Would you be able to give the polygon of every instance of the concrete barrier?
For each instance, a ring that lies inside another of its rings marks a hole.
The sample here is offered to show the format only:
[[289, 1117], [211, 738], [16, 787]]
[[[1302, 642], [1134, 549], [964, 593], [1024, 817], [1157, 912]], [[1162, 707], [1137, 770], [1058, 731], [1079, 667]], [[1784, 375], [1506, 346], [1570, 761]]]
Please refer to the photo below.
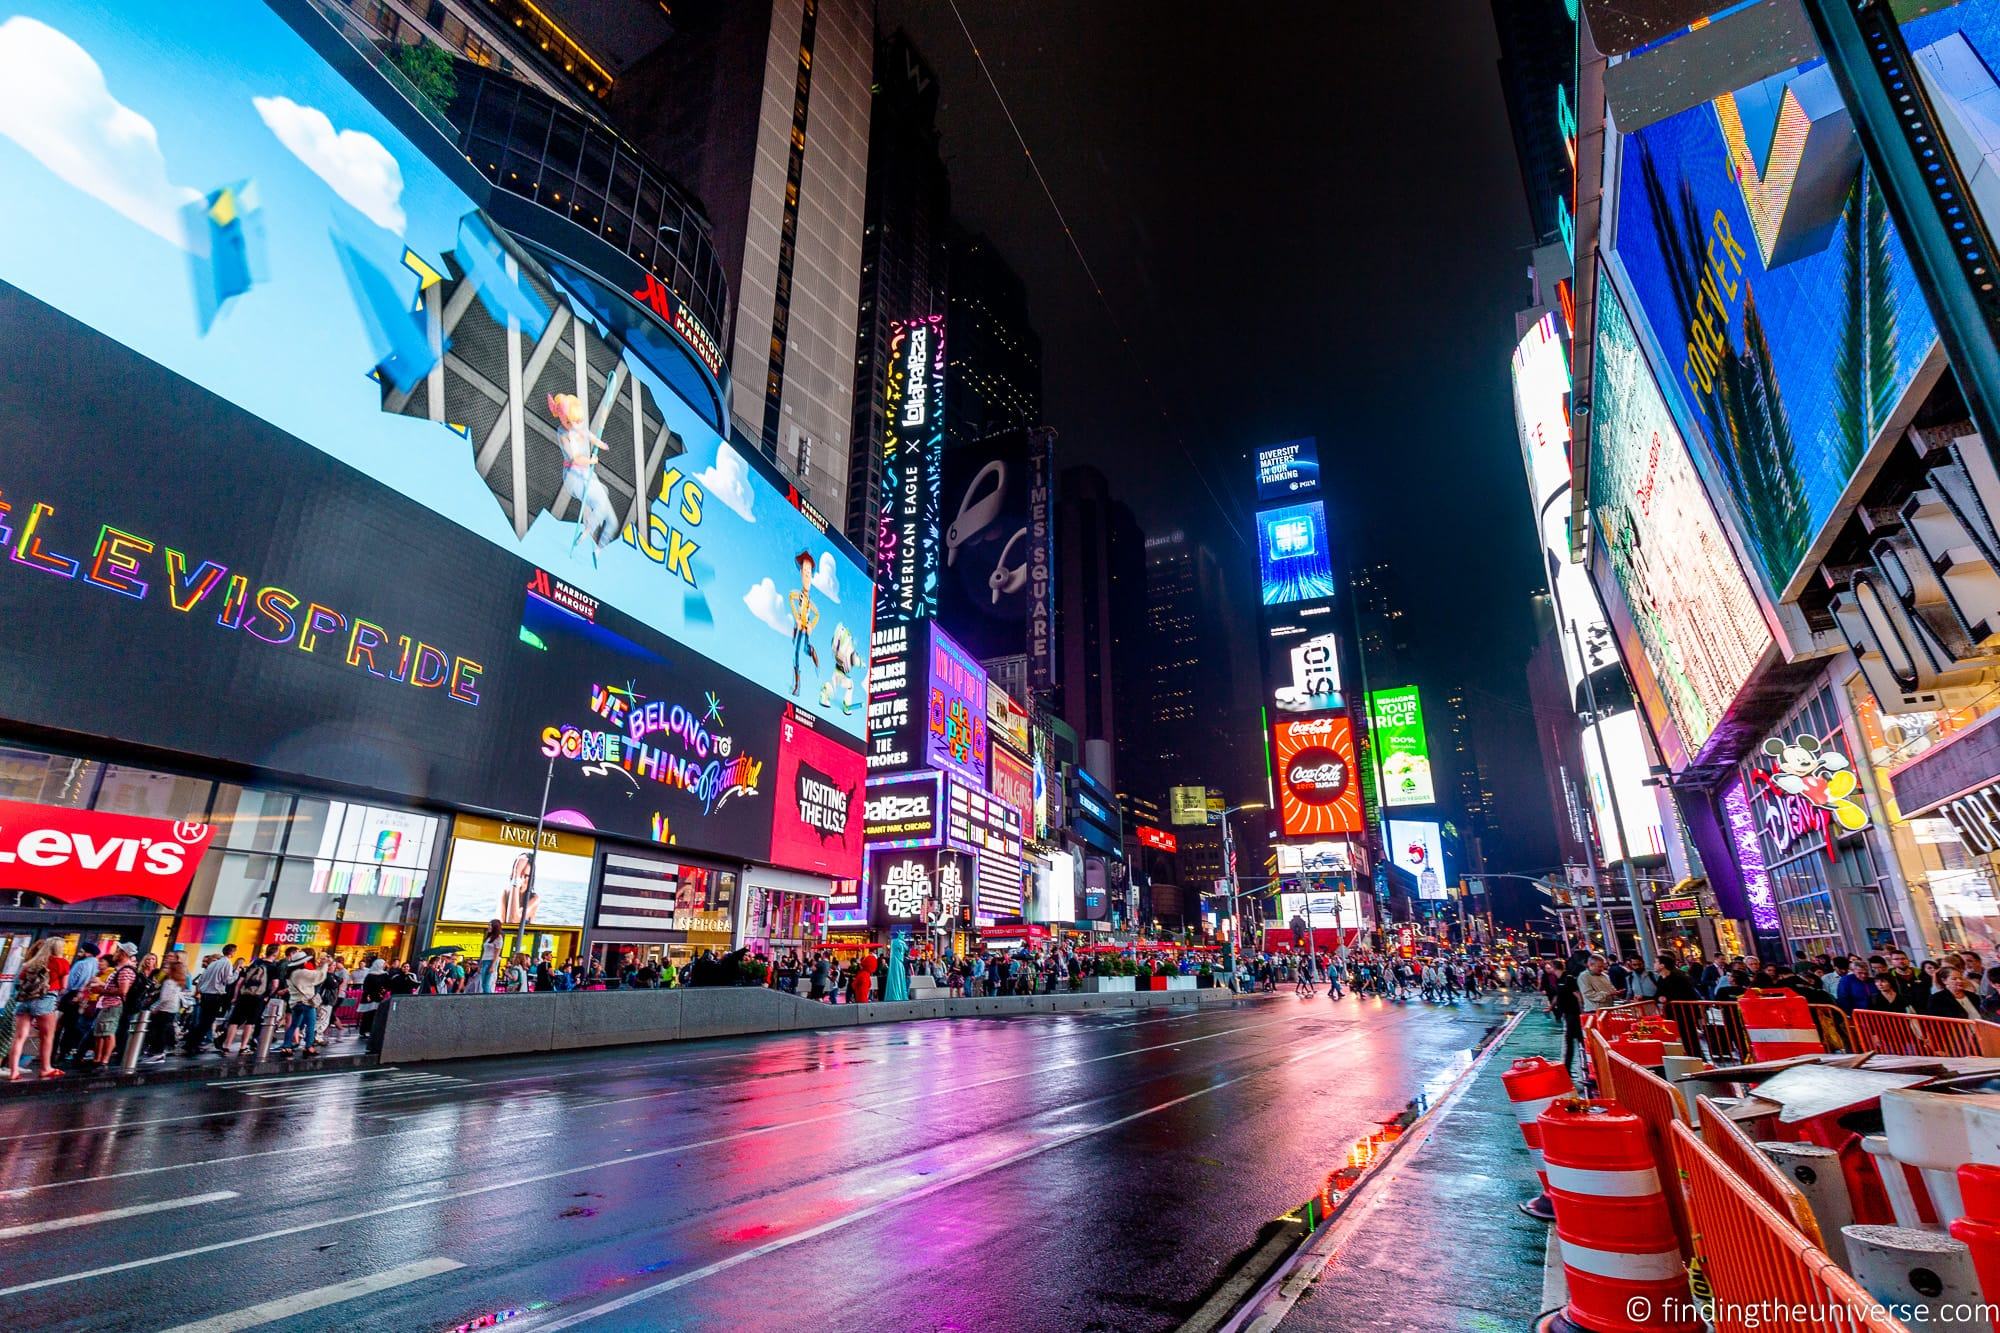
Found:
[[766, 988], [742, 987], [501, 995], [397, 996], [389, 1004], [380, 1052], [381, 1061], [399, 1063], [576, 1049], [958, 1017], [1084, 1012], [1108, 1009], [1182, 1007], [1229, 1002], [1237, 998], [1226, 990], [1063, 994], [1009, 997], [950, 997], [853, 1005], [828, 1005]]

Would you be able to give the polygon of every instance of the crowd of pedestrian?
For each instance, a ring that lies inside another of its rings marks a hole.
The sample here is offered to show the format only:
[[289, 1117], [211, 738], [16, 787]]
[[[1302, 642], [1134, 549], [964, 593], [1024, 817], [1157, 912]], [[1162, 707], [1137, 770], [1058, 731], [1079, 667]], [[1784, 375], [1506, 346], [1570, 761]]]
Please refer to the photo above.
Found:
[[1861, 1010], [2000, 1022], [2000, 967], [1987, 968], [1978, 952], [1968, 949], [1952, 950], [1914, 966], [1906, 950], [1894, 949], [1868, 956], [1800, 955], [1787, 964], [1740, 956], [1703, 960], [1695, 949], [1663, 948], [1649, 970], [1635, 954], [1618, 960], [1596, 952], [1575, 951], [1564, 965], [1546, 962], [1540, 984], [1550, 1010], [1565, 1024], [1565, 1064], [1572, 1064], [1582, 1045], [1582, 1014], [1637, 1000], [1654, 999], [1664, 1001], [1737, 1000], [1750, 990], [1790, 989], [1812, 1003], [1836, 1005], [1848, 1014]]

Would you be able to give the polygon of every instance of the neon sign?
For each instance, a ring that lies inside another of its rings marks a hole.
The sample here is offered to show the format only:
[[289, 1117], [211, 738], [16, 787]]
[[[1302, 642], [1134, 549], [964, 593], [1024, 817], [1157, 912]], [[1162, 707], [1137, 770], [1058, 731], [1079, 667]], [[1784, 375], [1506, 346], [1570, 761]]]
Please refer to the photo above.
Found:
[[1836, 859], [1836, 833], [1862, 829], [1869, 823], [1866, 811], [1851, 798], [1858, 780], [1846, 755], [1823, 747], [1819, 738], [1805, 732], [1786, 741], [1775, 737], [1766, 741], [1762, 750], [1772, 761], [1771, 769], [1751, 768], [1758, 794], [1766, 803], [1763, 819], [1765, 836], [1782, 856], [1803, 836], [1816, 831], [1823, 836], [1828, 861]]
[[[711, 695], [705, 711], [645, 698], [630, 684], [591, 686], [589, 711], [608, 726], [549, 725], [542, 730], [540, 752], [545, 758], [561, 758], [580, 764], [592, 777], [620, 773], [639, 791], [642, 779], [685, 792], [703, 802], [703, 814], [712, 813], [736, 796], [757, 796], [764, 762], [747, 753], [736, 754], [732, 736], [711, 732], [705, 723], [712, 717], [720, 725], [720, 708]], [[661, 738], [673, 740], [681, 753], [653, 742]], [[656, 838], [665, 831], [665, 821], [656, 815]]]
[[877, 533], [878, 568], [884, 573], [883, 597], [877, 608], [877, 625], [927, 619], [936, 614], [937, 603], [942, 475], [944, 375], [944, 316], [939, 314], [892, 325], [882, 447], [881, 515]]
[[468, 657], [450, 654], [412, 634], [396, 634], [359, 614], [322, 604], [273, 583], [254, 587], [253, 577], [210, 559], [195, 561], [179, 549], [103, 523], [86, 557], [61, 555], [49, 530], [57, 508], [41, 501], [30, 502], [21, 513], [0, 491], [0, 545], [14, 565], [99, 588], [135, 601], [146, 601], [159, 589], [172, 611], [189, 616], [212, 609], [219, 629], [240, 631], [264, 643], [330, 659], [385, 682], [421, 689], [441, 689], [454, 701], [477, 707], [484, 666]]
[[1772, 934], [1779, 932], [1779, 920], [1763, 853], [1758, 836], [1758, 823], [1751, 809], [1746, 782], [1739, 776], [1724, 791], [1722, 803], [1750, 911], [1753, 929], [1761, 933]]

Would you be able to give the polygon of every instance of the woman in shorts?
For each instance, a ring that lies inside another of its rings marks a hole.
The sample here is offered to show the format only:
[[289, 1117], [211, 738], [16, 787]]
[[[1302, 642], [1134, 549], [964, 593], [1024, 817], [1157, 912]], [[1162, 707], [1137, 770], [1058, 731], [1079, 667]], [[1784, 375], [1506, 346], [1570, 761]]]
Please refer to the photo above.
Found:
[[23, 1077], [21, 1062], [24, 1050], [31, 1037], [39, 1040], [39, 1067], [43, 1078], [60, 1077], [61, 1072], [53, 1067], [53, 1046], [57, 1021], [57, 996], [51, 988], [50, 959], [55, 956], [61, 943], [60, 937], [47, 937], [37, 942], [30, 950], [21, 968], [16, 985], [14, 1030], [8, 1064], [8, 1081], [17, 1081]]

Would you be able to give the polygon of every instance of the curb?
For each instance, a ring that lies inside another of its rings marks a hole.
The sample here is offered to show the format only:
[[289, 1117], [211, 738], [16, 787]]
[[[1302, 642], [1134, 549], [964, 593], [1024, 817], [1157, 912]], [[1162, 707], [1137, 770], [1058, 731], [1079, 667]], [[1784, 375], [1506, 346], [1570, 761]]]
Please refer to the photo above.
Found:
[[83, 1095], [157, 1085], [194, 1083], [251, 1076], [356, 1069], [376, 1066], [381, 1062], [376, 1055], [363, 1053], [327, 1055], [298, 1059], [272, 1059], [261, 1061], [198, 1058], [194, 1063], [143, 1066], [129, 1073], [119, 1070], [86, 1074], [66, 1073], [62, 1079], [28, 1078], [12, 1083], [0, 1081], [0, 1111], [14, 1100]]

